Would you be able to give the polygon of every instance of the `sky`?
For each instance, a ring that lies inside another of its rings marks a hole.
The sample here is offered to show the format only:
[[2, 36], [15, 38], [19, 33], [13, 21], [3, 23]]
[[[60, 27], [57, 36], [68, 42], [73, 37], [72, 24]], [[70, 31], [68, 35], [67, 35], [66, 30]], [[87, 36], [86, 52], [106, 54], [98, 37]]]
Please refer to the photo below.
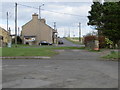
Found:
[[[17, 21], [18, 25], [16, 25], [20, 28], [20, 32], [22, 29], [22, 25], [23, 25], [32, 19], [32, 14], [35, 13], [39, 13], [39, 9], [37, 9], [38, 7], [44, 3], [44, 6], [41, 6], [41, 18], [42, 18], [46, 19], [46, 23], [50, 26], [53, 27], [54, 24], [52, 23], [56, 22], [56, 27], [58, 32], [58, 36], [62, 37], [67, 36], [74, 37], [78, 37], [79, 35], [79, 21], [81, 24], [81, 36], [83, 36], [90, 32], [94, 31], [94, 29], [87, 25], [88, 20], [87, 16], [89, 15], [88, 11], [92, 10], [91, 9], [92, 2], [73, 2], [75, 1], [69, 2], [71, 1], [63, 2], [58, 1], [54, 2], [40, 2], [36, 1], [38, 2], [17, 2], [18, 6], [17, 8], [18, 10], [18, 19], [17, 17], [18, 23]], [[8, 15], [9, 28], [10, 26], [12, 33], [13, 34], [14, 34], [15, 22], [15, 2], [2, 2], [2, 9], [0, 9], [1, 17], [3, 18], [0, 18], [0, 26], [6, 29], [7, 27], [6, 22], [7, 24], [7, 17], [6, 12], [10, 13]], [[31, 7], [26, 7], [29, 6]], [[24, 6], [25, 5], [27, 6]]]

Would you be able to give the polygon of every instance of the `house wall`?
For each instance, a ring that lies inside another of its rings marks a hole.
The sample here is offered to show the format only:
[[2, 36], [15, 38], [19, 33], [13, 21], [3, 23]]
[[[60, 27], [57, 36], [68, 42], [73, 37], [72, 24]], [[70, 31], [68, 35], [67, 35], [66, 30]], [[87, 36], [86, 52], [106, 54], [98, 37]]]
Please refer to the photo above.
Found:
[[[3, 46], [1, 45], [6, 46], [7, 42], [8, 44], [9, 38], [9, 33], [4, 29], [0, 27], [0, 36], [3, 37], [3, 40], [0, 40], [0, 46]], [[2, 39], [2, 38], [1, 37], [1, 39]]]
[[[52, 33], [53, 33], [51, 28], [47, 26], [47, 25], [43, 23], [44, 24], [40, 24], [40, 30], [41, 28], [40, 33], [40, 38], [39, 36], [40, 40], [45, 40], [50, 43], [52, 43]], [[41, 22], [40, 21], [40, 23], [41, 23]]]
[[[50, 28], [46, 23], [45, 25], [45, 21], [42, 20], [42, 21], [39, 20], [37, 15], [33, 15], [32, 18], [33, 19], [22, 27], [22, 38], [23, 40], [24, 36], [36, 36], [36, 39], [35, 44], [37, 44], [38, 45], [41, 40], [45, 40], [50, 43], [52, 43], [52, 32], [53, 34], [52, 28]], [[24, 44], [24, 41], [23, 42]]]

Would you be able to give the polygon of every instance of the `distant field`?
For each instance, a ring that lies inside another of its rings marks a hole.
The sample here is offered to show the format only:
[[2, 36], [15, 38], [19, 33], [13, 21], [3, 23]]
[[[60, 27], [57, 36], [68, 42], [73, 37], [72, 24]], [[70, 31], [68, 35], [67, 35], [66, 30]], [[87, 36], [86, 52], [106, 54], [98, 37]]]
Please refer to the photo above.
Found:
[[75, 44], [82, 44], [79, 42], [79, 38], [77, 37], [73, 38], [69, 37], [66, 37], [66, 39]]

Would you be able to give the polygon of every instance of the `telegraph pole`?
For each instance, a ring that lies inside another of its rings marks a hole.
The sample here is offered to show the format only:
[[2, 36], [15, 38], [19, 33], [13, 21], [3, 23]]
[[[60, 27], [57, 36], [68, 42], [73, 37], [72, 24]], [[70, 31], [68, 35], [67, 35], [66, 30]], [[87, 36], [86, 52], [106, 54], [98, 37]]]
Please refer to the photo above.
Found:
[[69, 38], [70, 36], [70, 26], [69, 28]]
[[56, 22], [52, 22], [54, 23], [54, 30], [56, 30]]
[[[56, 45], [58, 45], [58, 37], [57, 39], [58, 35], [58, 32], [57, 32], [56, 37]], [[54, 23], [54, 30], [58, 31], [57, 30], [56, 27], [56, 22], [52, 22]]]
[[79, 21], [79, 42], [81, 42], [81, 23]]
[[9, 35], [11, 35], [11, 30], [9, 26], [9, 30], [7, 31], [9, 31]]
[[15, 44], [17, 44], [17, 3], [15, 3]]
[[7, 13], [7, 32], [8, 30], [8, 11]]
[[20, 36], [20, 28], [18, 26], [18, 36]]
[[8, 31], [9, 33], [9, 37], [8, 41], [9, 39], [8, 43], [8, 47], [11, 47], [12, 42], [11, 35], [11, 31], [10, 26]]

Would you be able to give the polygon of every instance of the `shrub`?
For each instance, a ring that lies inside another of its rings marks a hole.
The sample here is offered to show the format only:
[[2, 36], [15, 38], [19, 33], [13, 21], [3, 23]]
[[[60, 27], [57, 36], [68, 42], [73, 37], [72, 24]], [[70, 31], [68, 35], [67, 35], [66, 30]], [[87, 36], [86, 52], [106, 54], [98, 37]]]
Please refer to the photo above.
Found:
[[[99, 40], [99, 48], [104, 48], [105, 46], [105, 37], [103, 36], [98, 37], [94, 35], [88, 35], [90, 36], [85, 36], [84, 39], [84, 43], [86, 47], [94, 47], [94, 44], [93, 44], [95, 40]], [[90, 46], [88, 46], [89, 44]], [[92, 45], [90, 45], [90, 44], [91, 44]]]
[[99, 42], [99, 48], [105, 48], [106, 43], [105, 42], [105, 37], [103, 36], [101, 36], [98, 38]]
[[108, 48], [112, 48], [113, 42], [107, 38], [105, 38], [106, 47]]
[[85, 36], [84, 39], [84, 43], [88, 43], [86, 42], [97, 40], [97, 37], [92, 35], [90, 36]]

